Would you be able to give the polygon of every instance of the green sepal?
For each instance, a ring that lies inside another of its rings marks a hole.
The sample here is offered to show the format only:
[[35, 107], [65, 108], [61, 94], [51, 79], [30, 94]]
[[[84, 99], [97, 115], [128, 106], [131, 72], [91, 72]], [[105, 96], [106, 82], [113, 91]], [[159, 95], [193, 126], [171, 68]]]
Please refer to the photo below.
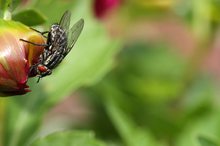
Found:
[[34, 26], [42, 24], [46, 22], [46, 18], [43, 14], [38, 11], [34, 9], [27, 9], [29, 10], [24, 10], [17, 13], [12, 16], [12, 19], [16, 21], [19, 21], [24, 24], [28, 26]]

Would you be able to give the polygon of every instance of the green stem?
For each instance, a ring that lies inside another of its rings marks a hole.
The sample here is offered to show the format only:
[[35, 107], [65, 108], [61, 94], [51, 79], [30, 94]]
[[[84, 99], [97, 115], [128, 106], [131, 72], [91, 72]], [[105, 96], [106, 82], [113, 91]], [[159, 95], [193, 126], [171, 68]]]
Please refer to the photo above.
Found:
[[4, 11], [3, 18], [5, 20], [11, 20], [11, 11], [10, 13], [9, 9], [7, 9]]
[[5, 114], [6, 100], [1, 98], [0, 101], [0, 146], [1, 146], [5, 145], [3, 144], [4, 138], [5, 134], [4, 136], [4, 128]]

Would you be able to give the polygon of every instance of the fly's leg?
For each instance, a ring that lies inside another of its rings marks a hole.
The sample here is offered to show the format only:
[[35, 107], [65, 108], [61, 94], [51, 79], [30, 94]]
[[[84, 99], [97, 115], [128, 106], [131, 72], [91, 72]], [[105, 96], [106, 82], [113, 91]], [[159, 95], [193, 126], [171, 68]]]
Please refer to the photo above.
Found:
[[37, 82], [38, 84], [41, 78], [41, 76], [39, 76]]
[[40, 33], [43, 37], [48, 38], [48, 37], [44, 35], [50, 32], [48, 31], [46, 31], [42, 32], [35, 29], [31, 27], [29, 28], [37, 32], [38, 33]]
[[29, 70], [29, 75], [34, 69], [34, 72], [38, 72], [36, 71], [36, 67], [37, 67], [39, 63], [32, 65]]
[[22, 41], [36, 46], [40, 46], [47, 47], [49, 45], [45, 44], [39, 44], [35, 43], [22, 39], [19, 40]]
[[38, 78], [37, 83], [39, 83], [40, 79], [48, 75], [51, 75], [52, 73], [52, 72], [49, 68], [47, 71], [39, 75]]

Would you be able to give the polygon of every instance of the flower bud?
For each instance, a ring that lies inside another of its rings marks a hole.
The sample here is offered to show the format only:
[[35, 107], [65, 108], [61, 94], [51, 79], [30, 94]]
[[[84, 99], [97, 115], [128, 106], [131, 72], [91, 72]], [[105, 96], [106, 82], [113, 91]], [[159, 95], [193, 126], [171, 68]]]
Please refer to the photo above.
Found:
[[39, 55], [43, 52], [44, 48], [44, 47], [31, 44], [20, 40], [21, 39], [38, 44], [45, 44], [45, 41], [43, 37], [38, 33], [26, 26], [18, 22], [12, 21], [0, 20], [0, 96], [6, 96], [24, 94], [30, 91], [28, 88], [30, 86], [26, 85], [28, 78], [29, 70], [31, 66], [32, 65], [36, 63], [37, 63]]
[[110, 11], [116, 7], [120, 4], [120, 0], [94, 0], [94, 11], [95, 15], [97, 18], [101, 18], [103, 17]]

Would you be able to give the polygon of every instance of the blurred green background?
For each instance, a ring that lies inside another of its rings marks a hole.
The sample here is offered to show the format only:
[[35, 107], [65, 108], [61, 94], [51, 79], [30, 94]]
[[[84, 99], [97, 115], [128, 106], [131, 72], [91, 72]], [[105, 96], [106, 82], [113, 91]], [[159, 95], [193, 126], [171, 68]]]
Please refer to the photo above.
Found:
[[[52, 23], [58, 22], [64, 11], [68, 9], [72, 12], [72, 24], [82, 17], [85, 21], [85, 26], [74, 48], [59, 67], [55, 69], [52, 75], [42, 79], [40, 83], [36, 85], [36, 78], [30, 79], [29, 82], [32, 92], [22, 96], [16, 96], [1, 99], [0, 124], [1, 135], [0, 140], [1, 146], [45, 146], [49, 145], [88, 146], [208, 146], [220, 146], [220, 105], [219, 96], [220, 62], [220, 35], [219, 31], [220, 15], [220, 0], [64, 0], [21, 0], [14, 0], [13, 5], [12, 19], [33, 27], [39, 30], [47, 30]], [[69, 131], [60, 133], [56, 131]], [[5, 2], [1, 0], [0, 5]], [[0, 12], [1, 17], [4, 12]]]

